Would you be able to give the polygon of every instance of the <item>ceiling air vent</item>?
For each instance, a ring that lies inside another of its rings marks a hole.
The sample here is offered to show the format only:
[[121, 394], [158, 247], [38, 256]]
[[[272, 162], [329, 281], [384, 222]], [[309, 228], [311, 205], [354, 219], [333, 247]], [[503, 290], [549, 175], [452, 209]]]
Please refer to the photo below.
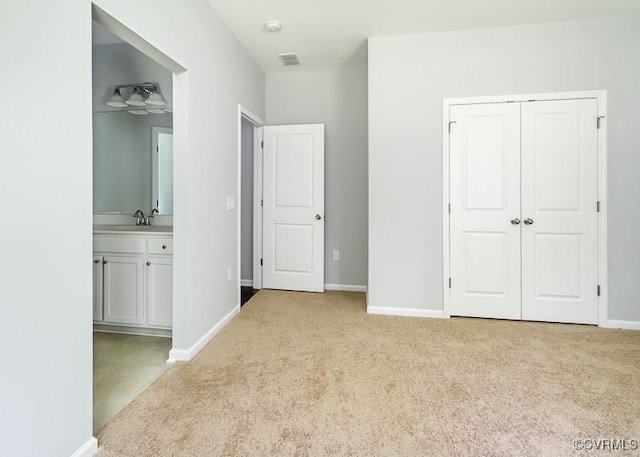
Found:
[[296, 53], [282, 53], [277, 55], [279, 56], [279, 57], [285, 66], [300, 65], [298, 58]]

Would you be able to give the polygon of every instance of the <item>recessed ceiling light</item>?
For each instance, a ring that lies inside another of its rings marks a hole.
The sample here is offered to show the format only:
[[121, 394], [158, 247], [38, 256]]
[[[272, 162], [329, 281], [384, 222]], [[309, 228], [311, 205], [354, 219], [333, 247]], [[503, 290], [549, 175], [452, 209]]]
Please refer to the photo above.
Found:
[[277, 33], [281, 31], [281, 24], [277, 21], [270, 21], [266, 23], [264, 27], [267, 32], [270, 33]]

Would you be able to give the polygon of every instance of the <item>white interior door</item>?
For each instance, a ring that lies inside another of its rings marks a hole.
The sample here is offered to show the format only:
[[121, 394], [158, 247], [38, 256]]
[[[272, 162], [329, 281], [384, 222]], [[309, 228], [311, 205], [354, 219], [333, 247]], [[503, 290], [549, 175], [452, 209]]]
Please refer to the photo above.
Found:
[[528, 320], [597, 324], [598, 299], [597, 294], [597, 271], [598, 266], [597, 237], [597, 101], [593, 99], [530, 102], [522, 103], [522, 216], [523, 220], [522, 233], [522, 318]]
[[264, 128], [263, 185], [263, 288], [320, 292], [324, 291], [324, 124], [319, 124], [268, 126]]
[[520, 108], [518, 103], [497, 103], [477, 105], [459, 105], [450, 107], [450, 239], [451, 315], [516, 319], [521, 318], [520, 273], [520, 139]]

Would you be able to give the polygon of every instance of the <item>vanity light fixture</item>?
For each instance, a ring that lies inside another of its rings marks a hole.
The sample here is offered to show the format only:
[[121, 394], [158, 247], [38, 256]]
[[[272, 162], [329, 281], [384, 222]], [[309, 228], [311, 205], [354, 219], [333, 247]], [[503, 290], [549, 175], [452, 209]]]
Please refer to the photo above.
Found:
[[133, 106], [136, 106], [141, 107], [146, 106], [146, 103], [144, 99], [140, 93], [138, 87], [134, 87], [133, 93], [130, 96], [126, 101], [126, 104]]
[[[123, 108], [131, 106], [136, 107], [146, 107], [147, 105], [158, 106], [165, 106], [167, 103], [161, 94], [159, 84], [154, 82], [145, 82], [143, 83], [123, 84], [115, 86], [111, 97], [107, 103], [108, 106]], [[129, 96], [125, 98], [122, 94], [122, 89], [129, 91]]]
[[130, 110], [128, 111], [130, 114], [141, 115], [148, 115], [148, 114], [147, 110]]
[[154, 114], [165, 114], [165, 110], [161, 109], [153, 108], [155, 109], [149, 109], [145, 110], [149, 113]]
[[107, 103], [107, 105], [120, 108], [129, 106], [125, 103], [123, 96], [122, 98], [121, 92], [119, 87], [116, 87], [113, 92], [113, 94]]
[[162, 106], [166, 105], [166, 102], [159, 92], [157, 86], [153, 86], [151, 93], [147, 96], [146, 103], [150, 105]]

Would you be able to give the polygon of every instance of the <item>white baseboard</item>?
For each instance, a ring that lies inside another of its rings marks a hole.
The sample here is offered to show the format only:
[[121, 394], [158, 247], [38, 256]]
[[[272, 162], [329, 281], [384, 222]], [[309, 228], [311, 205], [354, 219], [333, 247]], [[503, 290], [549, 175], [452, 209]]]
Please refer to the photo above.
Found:
[[241, 306], [237, 305], [204, 335], [188, 349], [178, 349], [172, 348], [169, 353], [168, 363], [174, 363], [178, 361], [189, 361], [237, 314], [238, 314]]
[[608, 320], [603, 324], [598, 325], [603, 328], [618, 329], [636, 330], [640, 330], [640, 321], [636, 321], [614, 320]]
[[98, 443], [97, 438], [93, 437], [90, 439], [71, 455], [71, 457], [91, 457], [97, 454], [98, 450]]
[[[360, 285], [338, 284], [324, 284], [324, 290], [335, 291], [365, 292], [367, 291], [367, 286]], [[253, 280], [241, 279], [240, 284], [243, 287], [253, 287]]]
[[367, 286], [361, 285], [337, 284], [324, 284], [324, 289], [331, 291], [338, 291], [361, 292], [367, 292]]
[[372, 314], [394, 316], [415, 317], [438, 318], [449, 318], [445, 315], [443, 310], [417, 309], [409, 308], [381, 307], [367, 306], [367, 314]]

